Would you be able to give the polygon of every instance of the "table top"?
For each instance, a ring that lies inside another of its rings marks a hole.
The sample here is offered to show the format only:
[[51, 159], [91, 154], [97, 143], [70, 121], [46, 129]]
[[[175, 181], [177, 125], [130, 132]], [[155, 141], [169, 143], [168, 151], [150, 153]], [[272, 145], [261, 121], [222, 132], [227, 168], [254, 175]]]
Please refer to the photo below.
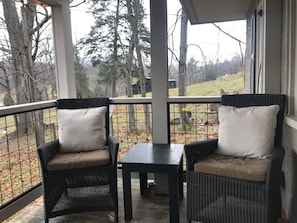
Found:
[[151, 165], [149, 164], [157, 165], [155, 164], [164, 165], [179, 165], [183, 152], [184, 148], [184, 144], [160, 144], [142, 143], [138, 143], [118, 162], [121, 164], [146, 164]]

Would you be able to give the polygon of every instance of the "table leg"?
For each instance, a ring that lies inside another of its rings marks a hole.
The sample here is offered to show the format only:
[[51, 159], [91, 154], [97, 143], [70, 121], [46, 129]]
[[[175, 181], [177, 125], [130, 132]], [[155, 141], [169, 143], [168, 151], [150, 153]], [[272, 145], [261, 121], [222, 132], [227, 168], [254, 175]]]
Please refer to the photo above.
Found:
[[173, 223], [179, 223], [179, 186], [180, 188], [179, 181], [179, 176], [180, 178], [179, 172], [180, 174], [179, 168], [172, 168], [172, 169], [168, 175], [169, 193], [169, 204], [170, 218], [170, 222]]
[[179, 167], [179, 194], [180, 198], [183, 198], [184, 197], [183, 188], [183, 157], [182, 155]]
[[124, 202], [124, 207], [125, 221], [128, 222], [132, 220], [132, 205], [131, 188], [131, 173], [129, 169], [124, 166], [126, 165], [122, 165], [123, 177], [123, 184]]
[[147, 173], [140, 172], [139, 174], [140, 182], [140, 192], [141, 196], [145, 195], [145, 192], [148, 187], [147, 184]]

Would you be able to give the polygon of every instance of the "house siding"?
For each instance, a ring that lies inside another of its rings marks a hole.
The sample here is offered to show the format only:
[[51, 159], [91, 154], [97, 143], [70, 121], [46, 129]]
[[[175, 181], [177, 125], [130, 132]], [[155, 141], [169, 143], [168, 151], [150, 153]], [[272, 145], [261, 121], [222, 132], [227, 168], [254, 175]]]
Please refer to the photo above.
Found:
[[[282, 0], [282, 40], [281, 63], [281, 93], [288, 95], [287, 108], [287, 114], [291, 116], [296, 116], [296, 95], [297, 85], [295, 80], [297, 75], [295, 67], [296, 61], [295, 57], [296, 51], [296, 27], [296, 6], [296, 0]], [[297, 128], [293, 125], [289, 125], [288, 122], [284, 122], [283, 137], [282, 141], [286, 152], [283, 164], [283, 175], [281, 185], [282, 206], [284, 218], [289, 219], [289, 222], [297, 222], [297, 150]], [[290, 120], [290, 117], [286, 118]]]
[[283, 145], [286, 151], [284, 160], [283, 165], [283, 172], [284, 174], [282, 178], [281, 194], [282, 200], [283, 217], [290, 219], [290, 222], [297, 222], [297, 176], [297, 130], [285, 124], [283, 131]]
[[[282, 10], [281, 14], [282, 18], [281, 31], [281, 49], [280, 56], [281, 60], [280, 71], [281, 72], [279, 85], [280, 87], [280, 93], [286, 94], [288, 96], [287, 101], [287, 109], [286, 114], [295, 117], [297, 116], [297, 74], [295, 66], [297, 65], [296, 54], [297, 37], [296, 30], [296, 0], [282, 0]], [[282, 143], [286, 151], [283, 166], [283, 172], [281, 180], [282, 213], [282, 219], [289, 219], [289, 222], [297, 222], [297, 121], [295, 125], [290, 125], [285, 121], [283, 131], [283, 139]], [[247, 32], [245, 74], [245, 91], [248, 92], [251, 87], [251, 80], [250, 76], [251, 72], [251, 60], [252, 20], [254, 10], [262, 6], [270, 3], [270, 0], [259, 0], [254, 2], [253, 2], [247, 15]], [[258, 51], [265, 50], [266, 45], [258, 41], [256, 46]], [[266, 35], [268, 35], [274, 32], [268, 30]], [[256, 58], [256, 63], [260, 63], [258, 58]], [[258, 85], [255, 89], [259, 89]]]

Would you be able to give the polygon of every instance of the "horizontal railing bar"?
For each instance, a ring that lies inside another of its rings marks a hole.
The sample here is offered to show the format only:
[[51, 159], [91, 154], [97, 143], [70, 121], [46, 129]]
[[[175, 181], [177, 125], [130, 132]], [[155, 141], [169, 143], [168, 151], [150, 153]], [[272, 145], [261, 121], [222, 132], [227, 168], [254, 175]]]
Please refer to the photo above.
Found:
[[[221, 97], [219, 96], [176, 96], [172, 97], [169, 97], [167, 100], [168, 103], [220, 103], [221, 101]], [[152, 103], [152, 98], [150, 97], [141, 97], [137, 98], [110, 98], [110, 103], [113, 104], [148, 104]]]
[[152, 98], [150, 97], [141, 97], [133, 98], [129, 97], [131, 98], [110, 98], [110, 103], [113, 104], [151, 104], [152, 102]]
[[[56, 105], [56, 100], [52, 100], [50, 101], [46, 101], [38, 102], [23, 104], [8, 106], [4, 106], [0, 108], [0, 117], [9, 116], [7, 115], [12, 115], [24, 112], [28, 112], [32, 111], [55, 107]], [[173, 97], [169, 97], [167, 100], [168, 103], [220, 103], [222, 97], [218, 96], [175, 96]], [[137, 98], [110, 98], [110, 103], [113, 104], [151, 104], [152, 102], [152, 98], [150, 97], [141, 97]]]
[[221, 97], [219, 96], [185, 96], [175, 96], [173, 97], [169, 97], [167, 100], [168, 103], [220, 103], [221, 101]]
[[38, 102], [23, 104], [9, 106], [5, 106], [0, 108], [0, 117], [2, 117], [10, 115], [18, 114], [23, 112], [27, 112], [44, 109], [55, 107], [56, 107], [56, 101], [54, 100], [50, 100], [52, 101], [46, 101]]

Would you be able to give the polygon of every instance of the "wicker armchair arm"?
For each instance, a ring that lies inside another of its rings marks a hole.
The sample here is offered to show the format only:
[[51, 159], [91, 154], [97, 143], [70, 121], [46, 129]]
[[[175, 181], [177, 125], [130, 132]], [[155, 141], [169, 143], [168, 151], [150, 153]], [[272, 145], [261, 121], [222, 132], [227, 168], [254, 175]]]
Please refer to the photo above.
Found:
[[187, 170], [193, 170], [193, 167], [196, 162], [212, 154], [217, 148], [217, 144], [218, 140], [216, 139], [211, 139], [213, 140], [208, 140], [204, 141], [196, 142], [190, 144], [186, 144], [184, 147], [186, 156], [187, 164]]
[[268, 222], [274, 222], [273, 218], [274, 219], [277, 219], [281, 214], [280, 209], [281, 211], [281, 194], [280, 189], [282, 178], [282, 174], [281, 174], [284, 155], [285, 152], [283, 147], [281, 146], [275, 146], [270, 160], [269, 169], [267, 170], [266, 183], [266, 189], [267, 202], [270, 206], [268, 214]]
[[119, 142], [116, 138], [112, 136], [108, 136], [108, 147], [112, 161], [112, 165], [115, 167], [117, 166], [117, 162], [119, 146]]
[[59, 142], [58, 140], [54, 140], [49, 142], [48, 142], [38, 147], [37, 151], [40, 158], [41, 166], [44, 171], [46, 171], [46, 168], [48, 163], [54, 156], [58, 151], [59, 146]]

